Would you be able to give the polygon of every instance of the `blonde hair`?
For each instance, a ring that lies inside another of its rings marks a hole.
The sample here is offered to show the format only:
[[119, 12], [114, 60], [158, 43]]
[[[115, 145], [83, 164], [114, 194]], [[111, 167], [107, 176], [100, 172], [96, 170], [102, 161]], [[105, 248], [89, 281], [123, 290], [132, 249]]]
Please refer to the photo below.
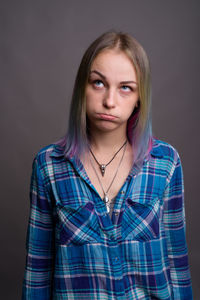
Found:
[[132, 62], [135, 68], [138, 82], [139, 100], [139, 105], [133, 112], [127, 123], [127, 136], [133, 148], [134, 158], [134, 162], [141, 162], [148, 153], [151, 146], [152, 137], [151, 122], [151, 94], [150, 71], [149, 62], [146, 53], [140, 44], [130, 35], [125, 33], [112, 31], [103, 34], [92, 43], [86, 51], [83, 57], [78, 70], [73, 91], [70, 112], [68, 130], [67, 134], [64, 140], [66, 154], [70, 156], [76, 156], [80, 157], [81, 154], [88, 150], [89, 138], [89, 133], [86, 114], [86, 106], [85, 91], [89, 76], [92, 63], [99, 53], [105, 50], [112, 49], [120, 50], [126, 54]]

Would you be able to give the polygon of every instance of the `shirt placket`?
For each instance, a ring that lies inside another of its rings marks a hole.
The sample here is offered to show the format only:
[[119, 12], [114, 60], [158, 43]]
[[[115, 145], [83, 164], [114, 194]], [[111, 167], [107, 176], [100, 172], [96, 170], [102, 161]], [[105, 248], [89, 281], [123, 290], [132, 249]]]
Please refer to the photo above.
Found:
[[121, 223], [120, 218], [123, 214], [124, 204], [126, 198], [128, 194], [130, 182], [132, 181], [132, 177], [134, 177], [134, 171], [132, 171], [127, 179], [120, 190], [116, 198], [112, 215], [111, 218], [107, 211], [105, 203], [103, 201], [90, 181], [81, 162], [77, 165], [74, 160], [73, 163], [74, 167], [79, 175], [85, 182], [89, 187], [91, 195], [93, 201], [100, 221], [101, 229], [106, 236], [106, 241], [103, 242], [107, 249], [107, 254], [109, 259], [111, 276], [110, 280], [113, 293], [115, 299], [123, 300], [127, 298], [125, 298], [125, 287], [123, 275], [123, 258], [118, 241], [119, 234], [121, 230], [119, 223]]

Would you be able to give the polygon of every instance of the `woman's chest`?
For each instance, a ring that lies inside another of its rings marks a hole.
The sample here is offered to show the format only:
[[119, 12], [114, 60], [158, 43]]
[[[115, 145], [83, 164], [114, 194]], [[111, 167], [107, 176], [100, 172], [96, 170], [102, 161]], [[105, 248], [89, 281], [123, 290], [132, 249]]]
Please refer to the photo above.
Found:
[[[106, 165], [106, 164], [102, 165], [98, 164], [93, 160], [89, 159], [84, 162], [84, 167], [88, 177], [91, 183], [102, 200], [106, 194], [109, 199], [116, 197], [127, 178], [132, 168], [132, 154], [127, 153], [127, 155], [120, 157], [115, 158], [110, 164]], [[101, 171], [103, 166], [103, 172]]]
[[[116, 178], [112, 177], [108, 170], [106, 179], [98, 178], [94, 173], [90, 173], [91, 170], [87, 170], [87, 174], [84, 168], [76, 169], [71, 165], [69, 166], [66, 164], [59, 168], [53, 166], [53, 176], [51, 176], [50, 185], [50, 191], [54, 204], [70, 205], [75, 208], [85, 204], [89, 201], [94, 202], [96, 208], [106, 206], [102, 204], [98, 204], [103, 202], [102, 199], [108, 190], [110, 198], [115, 197], [117, 200], [123, 198], [123, 201], [127, 201], [131, 199], [136, 202], [142, 204], [149, 203], [152, 199], [159, 198], [162, 202], [162, 196], [164, 192], [166, 184], [166, 177], [163, 169], [159, 169], [155, 165], [152, 167], [147, 164], [139, 171], [134, 173], [134, 170], [129, 166], [125, 165], [117, 175]], [[118, 210], [120, 207], [118, 204]], [[120, 205], [122, 205], [121, 201]]]
[[146, 168], [141, 169], [136, 175], [132, 171], [122, 185], [119, 192], [116, 196], [113, 213], [111, 217], [107, 214], [107, 209], [105, 204], [100, 197], [87, 175], [83, 170], [80, 172], [70, 167], [66, 171], [56, 169], [54, 173], [54, 180], [51, 181], [51, 188], [52, 198], [54, 202], [54, 210], [58, 236], [57, 237], [60, 242], [65, 244], [67, 241], [79, 244], [95, 241], [96, 242], [108, 241], [113, 238], [121, 240], [129, 239], [144, 240], [154, 239], [158, 238], [160, 229], [160, 221], [162, 218], [162, 195], [164, 190], [165, 182], [164, 177], [159, 173]]

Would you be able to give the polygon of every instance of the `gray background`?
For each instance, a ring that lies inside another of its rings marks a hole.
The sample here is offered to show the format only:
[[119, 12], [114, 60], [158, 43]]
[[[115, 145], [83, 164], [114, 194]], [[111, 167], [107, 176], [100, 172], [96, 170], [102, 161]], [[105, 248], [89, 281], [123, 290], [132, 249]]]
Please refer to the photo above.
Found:
[[200, 254], [199, 213], [200, 207], [199, 200], [199, 110], [200, 106], [199, 59], [200, 48], [199, 33], [200, 1], [185, 1], [169, 0], [107, 1], [103, 0], [99, 1], [41, 1], [13, 1], [0, 1], [0, 95], [1, 107], [0, 111], [1, 149], [0, 161], [1, 169], [1, 260], [0, 297], [4, 300], [20, 300], [22, 282], [25, 260], [25, 241], [29, 207], [29, 186], [32, 161], [34, 156], [40, 148], [56, 140], [64, 134], [67, 126], [68, 108], [75, 76], [81, 58], [86, 48], [99, 34], [110, 29], [115, 29], [129, 32], [140, 41], [148, 53], [152, 67], [153, 101], [153, 127], [155, 136], [174, 145], [180, 153], [184, 170], [185, 180], [185, 199], [187, 223], [187, 237], [195, 300], [200, 299], [199, 284]]

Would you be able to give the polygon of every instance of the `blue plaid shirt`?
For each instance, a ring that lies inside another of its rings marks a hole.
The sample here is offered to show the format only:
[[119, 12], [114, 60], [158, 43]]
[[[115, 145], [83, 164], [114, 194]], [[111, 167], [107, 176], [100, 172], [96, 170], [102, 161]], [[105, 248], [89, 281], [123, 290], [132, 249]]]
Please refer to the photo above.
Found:
[[154, 139], [153, 147], [148, 157], [144, 162], [140, 171], [133, 167], [125, 182], [117, 195], [112, 216], [108, 214], [104, 203], [91, 183], [81, 162], [73, 157], [65, 157], [62, 147], [54, 144], [44, 148], [39, 152], [34, 160], [31, 184], [31, 206], [27, 238], [27, 255], [25, 275], [23, 286], [23, 300], [61, 300], [74, 299], [87, 300], [91, 299], [100, 300], [116, 299], [120, 300], [131, 299], [142, 300], [157, 299], [192, 300], [192, 293], [185, 235], [185, 229], [182, 170], [179, 156], [171, 145]]

